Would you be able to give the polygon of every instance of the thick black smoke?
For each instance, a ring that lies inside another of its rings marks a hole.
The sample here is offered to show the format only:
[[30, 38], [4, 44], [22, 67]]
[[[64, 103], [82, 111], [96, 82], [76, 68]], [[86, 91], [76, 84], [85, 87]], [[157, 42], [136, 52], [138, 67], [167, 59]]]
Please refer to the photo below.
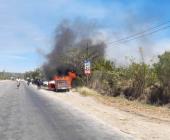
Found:
[[48, 78], [52, 78], [54, 75], [59, 74], [66, 74], [66, 72], [71, 70], [75, 70], [77, 73], [82, 74], [82, 71], [83, 63], [85, 59], [90, 59], [91, 61], [95, 61], [100, 58], [104, 57], [105, 51], [105, 46], [106, 46], [104, 41], [100, 39], [97, 39], [97, 35], [98, 37], [100, 33], [99, 28], [92, 23], [86, 22], [84, 22], [80, 20], [77, 20], [73, 22], [66, 21], [62, 21], [58, 26], [56, 30], [55, 40], [55, 44], [52, 50], [47, 56], [47, 61], [43, 66], [44, 71], [47, 77]]

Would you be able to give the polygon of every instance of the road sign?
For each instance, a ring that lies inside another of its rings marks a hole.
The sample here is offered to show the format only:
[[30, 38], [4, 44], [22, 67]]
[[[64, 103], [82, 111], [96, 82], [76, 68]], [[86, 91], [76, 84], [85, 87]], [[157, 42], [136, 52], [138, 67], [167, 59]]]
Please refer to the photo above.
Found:
[[90, 74], [91, 72], [91, 62], [87, 60], [85, 60], [84, 63], [84, 73], [86, 74]]

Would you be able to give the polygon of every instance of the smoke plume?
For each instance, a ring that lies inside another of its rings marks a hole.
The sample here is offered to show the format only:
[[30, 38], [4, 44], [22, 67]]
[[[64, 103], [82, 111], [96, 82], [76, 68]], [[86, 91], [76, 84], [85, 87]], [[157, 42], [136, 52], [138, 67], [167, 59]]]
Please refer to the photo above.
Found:
[[95, 61], [100, 58], [104, 57], [105, 51], [105, 45], [106, 47], [104, 40], [98, 39], [97, 37], [100, 33], [99, 28], [94, 23], [82, 21], [83, 20], [67, 21], [65, 20], [60, 23], [56, 29], [54, 41], [54, 46], [51, 52], [46, 56], [47, 60], [43, 67], [45, 74], [49, 79], [53, 77], [54, 75], [59, 74], [66, 74], [67, 71], [73, 70], [77, 72], [75, 73], [82, 74], [83, 70], [83, 63], [85, 59], [88, 59], [92, 61]]

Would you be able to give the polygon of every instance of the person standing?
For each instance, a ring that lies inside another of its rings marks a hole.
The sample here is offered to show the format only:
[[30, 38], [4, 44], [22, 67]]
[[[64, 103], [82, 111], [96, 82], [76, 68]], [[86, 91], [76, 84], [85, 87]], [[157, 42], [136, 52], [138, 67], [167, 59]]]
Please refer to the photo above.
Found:
[[27, 78], [27, 85], [29, 86], [31, 82], [31, 79], [29, 78]]
[[37, 88], [40, 89], [41, 87], [41, 80], [39, 79], [37, 79]]
[[21, 87], [20, 86], [20, 78], [19, 77], [16, 79], [17, 83], [17, 88]]

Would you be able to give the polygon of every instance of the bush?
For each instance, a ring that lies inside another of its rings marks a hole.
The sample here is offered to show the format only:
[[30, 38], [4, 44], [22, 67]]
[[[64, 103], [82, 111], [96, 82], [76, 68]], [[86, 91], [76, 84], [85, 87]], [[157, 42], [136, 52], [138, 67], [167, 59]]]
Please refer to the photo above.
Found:
[[164, 89], [164, 92], [170, 96], [170, 52], [165, 52], [164, 54], [158, 57], [159, 58], [159, 62], [154, 65], [159, 79]]
[[126, 88], [123, 92], [124, 97], [127, 99], [132, 100], [136, 99], [136, 95], [135, 88], [131, 87], [127, 87], [129, 88]]
[[170, 103], [170, 52], [167, 52], [160, 56], [159, 57], [159, 62], [153, 65], [149, 65], [142, 63], [138, 63], [132, 62], [132, 64], [127, 67], [117, 67], [110, 61], [102, 59], [94, 63], [92, 69], [92, 74], [90, 78], [89, 84], [88, 86], [96, 90], [100, 93], [104, 95], [111, 96], [117, 96], [122, 95], [126, 98], [130, 100], [136, 100], [143, 101], [146, 103], [158, 105], [162, 105]]
[[73, 88], [77, 87], [81, 87], [85, 84], [83, 79], [81, 77], [77, 76], [76, 79], [75, 78], [72, 82], [72, 86]]
[[104, 95], [111, 96], [116, 96], [120, 95], [121, 90], [119, 86], [118, 85], [118, 73], [114, 72], [109, 72], [95, 71], [92, 76], [90, 80], [90, 87], [97, 90], [98, 91], [102, 94]]
[[166, 93], [162, 87], [158, 86], [153, 86], [150, 90], [149, 94], [148, 92], [147, 95], [147, 103], [152, 104], [159, 105], [163, 105], [169, 103], [170, 99], [170, 96]]

